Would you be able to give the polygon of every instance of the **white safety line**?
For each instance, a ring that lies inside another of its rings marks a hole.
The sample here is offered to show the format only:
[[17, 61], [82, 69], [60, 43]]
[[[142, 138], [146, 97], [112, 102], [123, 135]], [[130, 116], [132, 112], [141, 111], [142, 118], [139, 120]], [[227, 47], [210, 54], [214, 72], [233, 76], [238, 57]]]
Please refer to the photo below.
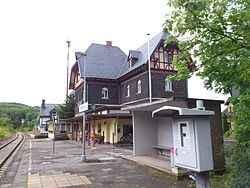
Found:
[[32, 147], [32, 143], [30, 139], [29, 151], [29, 155], [28, 166], [28, 175], [31, 175], [32, 161], [32, 152], [31, 154]]

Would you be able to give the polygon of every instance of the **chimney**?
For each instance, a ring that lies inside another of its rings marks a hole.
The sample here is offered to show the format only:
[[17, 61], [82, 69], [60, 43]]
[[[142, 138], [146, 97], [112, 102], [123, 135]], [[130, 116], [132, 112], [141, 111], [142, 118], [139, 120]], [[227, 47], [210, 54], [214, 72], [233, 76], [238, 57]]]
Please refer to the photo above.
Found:
[[45, 100], [43, 98], [41, 106], [43, 108], [45, 108]]
[[106, 41], [106, 45], [108, 46], [112, 46], [112, 41]]
[[204, 101], [202, 100], [196, 100], [196, 108], [199, 110], [205, 110], [204, 103]]

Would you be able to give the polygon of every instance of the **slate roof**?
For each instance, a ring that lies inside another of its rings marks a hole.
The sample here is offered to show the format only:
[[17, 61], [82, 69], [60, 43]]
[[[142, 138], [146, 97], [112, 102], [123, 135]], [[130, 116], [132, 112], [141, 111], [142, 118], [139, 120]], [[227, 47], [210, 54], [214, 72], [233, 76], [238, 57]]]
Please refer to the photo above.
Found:
[[[112, 79], [116, 79], [122, 76], [144, 64], [147, 64], [148, 58], [148, 44], [146, 43], [140, 47], [136, 50], [130, 50], [129, 52], [134, 59], [133, 66], [129, 68], [128, 57], [119, 47], [99, 44], [92, 43], [84, 53], [76, 52], [75, 56], [77, 61], [79, 58], [78, 65], [81, 78], [84, 76], [84, 64], [86, 61], [86, 77]], [[162, 32], [156, 36], [151, 39], [149, 43], [150, 45], [150, 54], [152, 54], [157, 46], [161, 40], [165, 40], [169, 35]]]
[[50, 113], [52, 109], [53, 110], [54, 109], [56, 105], [54, 104], [45, 104], [45, 108], [41, 106], [40, 109], [40, 117], [50, 117]]
[[[87, 56], [83, 55], [79, 58], [78, 64], [80, 72], [80, 76], [83, 77], [84, 71], [84, 62], [86, 62], [86, 76], [88, 77], [101, 78], [112, 79], [116, 79], [121, 68], [123, 64], [126, 60], [127, 56], [119, 47], [114, 46], [104, 45], [92, 43], [88, 48], [85, 53], [86, 55]], [[77, 54], [76, 57], [80, 57]]]
[[[124, 62], [119, 74], [118, 77], [120, 77], [131, 71], [144, 64], [147, 64], [148, 58], [148, 43], [146, 43], [140, 47], [136, 50], [137, 53], [140, 52], [140, 55], [138, 59], [133, 65], [132, 67], [129, 67], [129, 63], [126, 61]], [[150, 54], [151, 56], [157, 46], [161, 40], [166, 40], [169, 35], [170, 34], [165, 34], [162, 32], [161, 32], [150, 40], [149, 43]], [[135, 52], [134, 49], [133, 52]]]
[[132, 58], [137, 59], [140, 57], [141, 53], [140, 51], [134, 50], [130, 50], [129, 53], [130, 53]]

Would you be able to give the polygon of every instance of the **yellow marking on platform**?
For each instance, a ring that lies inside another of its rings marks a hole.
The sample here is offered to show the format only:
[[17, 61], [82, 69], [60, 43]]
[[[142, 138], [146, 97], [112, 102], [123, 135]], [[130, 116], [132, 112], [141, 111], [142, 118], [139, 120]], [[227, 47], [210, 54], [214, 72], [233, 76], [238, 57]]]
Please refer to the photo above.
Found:
[[75, 174], [65, 173], [60, 172], [56, 172], [52, 175], [46, 175], [32, 174], [28, 175], [28, 188], [53, 188], [68, 187], [75, 186], [88, 185], [93, 183], [85, 176], [83, 176]]

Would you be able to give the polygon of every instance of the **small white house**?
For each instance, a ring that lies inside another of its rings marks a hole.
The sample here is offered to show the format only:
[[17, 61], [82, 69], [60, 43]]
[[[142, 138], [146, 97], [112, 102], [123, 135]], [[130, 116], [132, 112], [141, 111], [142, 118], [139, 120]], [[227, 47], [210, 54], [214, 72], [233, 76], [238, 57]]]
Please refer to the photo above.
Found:
[[43, 98], [42, 103], [40, 109], [40, 113], [38, 117], [38, 123], [37, 127], [41, 134], [42, 133], [48, 133], [47, 128], [47, 121], [51, 119], [51, 115], [50, 112], [54, 109], [56, 105], [54, 104], [46, 104], [44, 99]]

